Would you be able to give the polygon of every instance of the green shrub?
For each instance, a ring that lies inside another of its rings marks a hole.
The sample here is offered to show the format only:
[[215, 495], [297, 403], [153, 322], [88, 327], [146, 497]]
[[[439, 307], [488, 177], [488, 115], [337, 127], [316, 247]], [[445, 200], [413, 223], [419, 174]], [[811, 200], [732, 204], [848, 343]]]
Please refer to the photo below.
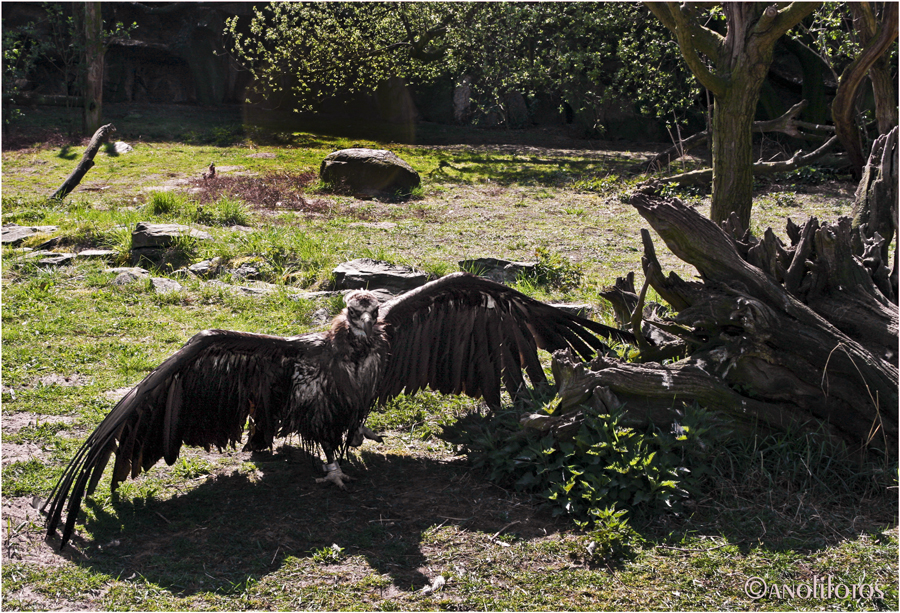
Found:
[[[706, 428], [698, 426], [707, 419], [705, 412], [695, 408], [688, 411], [682, 423], [676, 424], [671, 432], [652, 431], [644, 432], [622, 425], [621, 413], [602, 414], [587, 405], [583, 405], [584, 420], [575, 436], [569, 440], [518, 426], [519, 413], [513, 410], [494, 414], [486, 428], [464, 431], [459, 442], [477, 465], [489, 468], [491, 479], [513, 486], [517, 490], [537, 493], [553, 503], [555, 514], [569, 514], [581, 527], [597, 529], [607, 524], [618, 524], [624, 511], [642, 508], [672, 508], [687, 495], [682, 482], [691, 472], [687, 465], [693, 465], [697, 451], [706, 448], [700, 439], [706, 435]], [[543, 413], [553, 413], [550, 405]]]

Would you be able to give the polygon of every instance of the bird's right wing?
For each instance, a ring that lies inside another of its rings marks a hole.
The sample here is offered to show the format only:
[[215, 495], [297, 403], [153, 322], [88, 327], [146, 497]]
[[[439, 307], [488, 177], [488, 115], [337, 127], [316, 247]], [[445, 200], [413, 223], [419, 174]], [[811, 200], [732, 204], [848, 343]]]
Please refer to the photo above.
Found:
[[62, 535], [62, 548], [71, 536], [85, 490], [89, 495], [94, 490], [112, 454], [116, 456], [112, 478], [112, 489], [129, 476], [133, 478], [163, 457], [170, 466], [177, 458], [182, 444], [221, 449], [241, 441], [245, 424], [251, 419], [250, 446], [255, 449], [269, 446], [278, 428], [291, 386], [293, 358], [316, 351], [316, 335], [291, 338], [208, 329], [196, 335], [181, 349], [165, 361], [122, 398], [81, 447], [62, 475], [46, 503], [48, 535], [54, 533], [65, 507], [67, 515]]

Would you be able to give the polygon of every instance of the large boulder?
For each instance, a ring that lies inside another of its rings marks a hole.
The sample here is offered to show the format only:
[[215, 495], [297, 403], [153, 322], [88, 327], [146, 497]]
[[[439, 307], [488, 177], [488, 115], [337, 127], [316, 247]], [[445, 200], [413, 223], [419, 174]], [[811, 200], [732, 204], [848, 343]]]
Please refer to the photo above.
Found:
[[352, 148], [333, 152], [324, 159], [320, 168], [320, 178], [322, 182], [333, 185], [336, 190], [371, 196], [388, 196], [407, 195], [420, 184], [419, 174], [406, 162], [390, 151], [361, 148]]

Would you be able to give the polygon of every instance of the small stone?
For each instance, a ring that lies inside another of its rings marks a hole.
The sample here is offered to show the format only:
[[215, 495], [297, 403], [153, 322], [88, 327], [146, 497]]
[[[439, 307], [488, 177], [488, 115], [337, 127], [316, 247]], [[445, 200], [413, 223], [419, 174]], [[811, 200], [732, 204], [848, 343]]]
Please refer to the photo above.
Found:
[[155, 277], [151, 279], [151, 281], [155, 292], [159, 294], [163, 294], [180, 291], [184, 288], [177, 281], [166, 278]]
[[118, 268], [110, 269], [106, 272], [118, 272], [117, 276], [111, 281], [111, 285], [122, 286], [135, 282], [135, 281], [149, 277], [149, 273], [147, 270], [137, 267], [132, 267], [130, 268]]
[[103, 249], [89, 249], [81, 251], [76, 254], [78, 258], [97, 259], [114, 259], [118, 254], [116, 251]]

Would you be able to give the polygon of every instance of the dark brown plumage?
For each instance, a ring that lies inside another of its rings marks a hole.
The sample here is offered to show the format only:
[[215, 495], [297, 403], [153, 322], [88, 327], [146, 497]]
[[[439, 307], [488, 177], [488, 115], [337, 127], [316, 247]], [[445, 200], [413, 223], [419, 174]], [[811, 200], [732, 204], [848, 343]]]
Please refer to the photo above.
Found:
[[182, 444], [221, 449], [240, 443], [246, 426], [250, 433], [245, 450], [270, 449], [275, 437], [296, 433], [309, 450], [322, 449], [328, 462], [324, 479], [343, 487], [344, 476], [337, 461], [351, 444], [360, 444], [362, 435], [373, 436], [362, 424], [372, 407], [404, 392], [410, 394], [426, 387], [445, 393], [483, 397], [491, 407], [500, 407], [503, 386], [515, 397], [525, 388], [523, 369], [534, 386], [546, 380], [536, 351], [570, 348], [586, 359], [607, 347], [595, 334], [633, 342], [632, 335], [561, 311], [502, 285], [460, 272], [427, 284], [380, 306], [374, 294], [359, 290], [346, 296], [347, 308], [335, 319], [329, 332], [284, 337], [216, 330], [202, 331], [147, 376], [119, 402], [78, 451], [46, 502], [48, 535], [54, 532], [66, 511], [61, 547], [70, 539], [84, 494], [94, 490], [111, 456], [115, 454], [112, 487], [146, 470], [162, 458], [174, 464]]

